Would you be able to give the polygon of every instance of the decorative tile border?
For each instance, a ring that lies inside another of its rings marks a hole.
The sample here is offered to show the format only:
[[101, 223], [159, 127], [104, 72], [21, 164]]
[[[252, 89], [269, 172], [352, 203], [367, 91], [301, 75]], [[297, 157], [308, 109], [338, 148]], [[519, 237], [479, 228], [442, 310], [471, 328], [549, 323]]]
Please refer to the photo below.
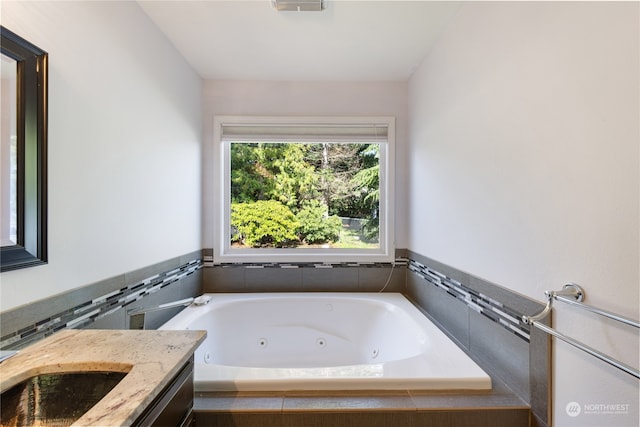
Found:
[[176, 282], [202, 268], [203, 264], [201, 259], [194, 259], [172, 270], [151, 276], [126, 287], [116, 290], [49, 317], [37, 321], [33, 324], [0, 338], [0, 349], [8, 350], [21, 348], [30, 343], [46, 337], [62, 329], [80, 329], [124, 307]]
[[353, 262], [315, 263], [311, 262], [293, 263], [214, 263], [212, 256], [204, 255], [204, 267], [226, 268], [233, 267], [254, 269], [265, 268], [280, 268], [285, 269], [308, 268], [346, 268], [353, 267], [357, 268], [366, 267], [377, 268], [395, 266], [407, 266], [409, 262], [409, 258], [399, 257], [392, 262]]
[[528, 342], [530, 341], [530, 327], [521, 321], [522, 315], [516, 311], [506, 306], [502, 303], [481, 293], [467, 287], [458, 281], [451, 278], [421, 263], [414, 260], [410, 260], [408, 266], [409, 269], [428, 282], [446, 292], [451, 296], [463, 302], [470, 308], [494, 322], [499, 324], [520, 338]]

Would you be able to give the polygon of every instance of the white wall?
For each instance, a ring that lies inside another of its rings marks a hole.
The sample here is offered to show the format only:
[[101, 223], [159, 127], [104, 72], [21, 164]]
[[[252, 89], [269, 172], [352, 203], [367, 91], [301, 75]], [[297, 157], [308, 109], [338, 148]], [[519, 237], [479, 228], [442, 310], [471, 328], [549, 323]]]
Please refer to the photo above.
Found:
[[396, 167], [398, 171], [395, 182], [396, 190], [396, 247], [402, 248], [406, 247], [406, 233], [405, 220], [407, 201], [403, 189], [406, 183], [404, 173], [407, 117], [407, 82], [278, 82], [256, 81], [221, 81], [211, 80], [204, 83], [204, 136], [206, 143], [204, 153], [204, 174], [203, 247], [212, 248], [214, 243], [213, 202], [214, 189], [217, 184], [213, 168], [213, 119], [214, 115], [299, 116], [380, 116], [384, 115], [396, 117]]
[[1, 306], [3, 310], [200, 249], [201, 181], [201, 109], [202, 81], [134, 2], [15, 2], [2, 0], [2, 25], [21, 35], [49, 53], [49, 265], [2, 273]]
[[[640, 117], [639, 100], [639, 3], [575, 2], [498, 3], [470, 2], [463, 7], [409, 83], [409, 226], [408, 247], [412, 250], [542, 301], [545, 289], [558, 289], [571, 280], [585, 287], [589, 303], [638, 320], [640, 279], [639, 166]], [[554, 418], [556, 426], [638, 426], [638, 381], [561, 342], [556, 342], [554, 358]], [[555, 327], [638, 368], [638, 333], [557, 303]], [[625, 414], [608, 415], [591, 404], [629, 404]], [[569, 402], [579, 402], [583, 413], [571, 418], [564, 409]]]

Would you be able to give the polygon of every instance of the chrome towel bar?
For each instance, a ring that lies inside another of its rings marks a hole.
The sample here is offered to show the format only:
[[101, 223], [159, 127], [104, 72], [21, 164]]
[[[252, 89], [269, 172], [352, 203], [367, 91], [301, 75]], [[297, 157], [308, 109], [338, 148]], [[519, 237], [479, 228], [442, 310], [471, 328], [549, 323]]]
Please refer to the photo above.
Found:
[[588, 311], [620, 322], [636, 328], [640, 328], [640, 322], [629, 318], [594, 307], [566, 297], [558, 295], [554, 298], [557, 300], [568, 304]]
[[576, 284], [571, 283], [565, 285], [561, 291], [544, 291], [547, 298], [547, 304], [541, 312], [532, 316], [523, 315], [522, 319], [524, 323], [531, 325], [601, 360], [637, 378], [640, 378], [640, 372], [632, 367], [613, 358], [587, 345], [565, 335], [539, 322], [542, 319], [547, 316], [551, 309], [553, 300], [558, 300], [588, 311], [640, 329], [640, 324], [638, 321], [603, 310], [582, 303], [584, 296], [584, 290]]

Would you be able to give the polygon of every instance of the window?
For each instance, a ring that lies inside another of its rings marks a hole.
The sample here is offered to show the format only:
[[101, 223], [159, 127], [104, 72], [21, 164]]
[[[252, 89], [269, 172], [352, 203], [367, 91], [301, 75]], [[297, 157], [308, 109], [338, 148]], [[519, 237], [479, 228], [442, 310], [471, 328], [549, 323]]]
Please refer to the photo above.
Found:
[[394, 257], [393, 218], [393, 175], [394, 119], [390, 117], [282, 117], [217, 116], [214, 120], [215, 166], [220, 184], [216, 189], [214, 261], [219, 262], [316, 262], [320, 263], [392, 261]]

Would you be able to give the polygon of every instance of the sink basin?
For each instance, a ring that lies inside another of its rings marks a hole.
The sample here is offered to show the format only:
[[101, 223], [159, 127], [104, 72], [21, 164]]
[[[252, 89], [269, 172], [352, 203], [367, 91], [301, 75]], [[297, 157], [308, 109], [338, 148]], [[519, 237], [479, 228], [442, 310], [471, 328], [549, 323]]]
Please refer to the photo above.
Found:
[[57, 373], [41, 374], [30, 378], [2, 392], [0, 399], [1, 408], [0, 415], [2, 426], [69, 426], [95, 405], [127, 375], [122, 372], [79, 372], [77, 373]]

